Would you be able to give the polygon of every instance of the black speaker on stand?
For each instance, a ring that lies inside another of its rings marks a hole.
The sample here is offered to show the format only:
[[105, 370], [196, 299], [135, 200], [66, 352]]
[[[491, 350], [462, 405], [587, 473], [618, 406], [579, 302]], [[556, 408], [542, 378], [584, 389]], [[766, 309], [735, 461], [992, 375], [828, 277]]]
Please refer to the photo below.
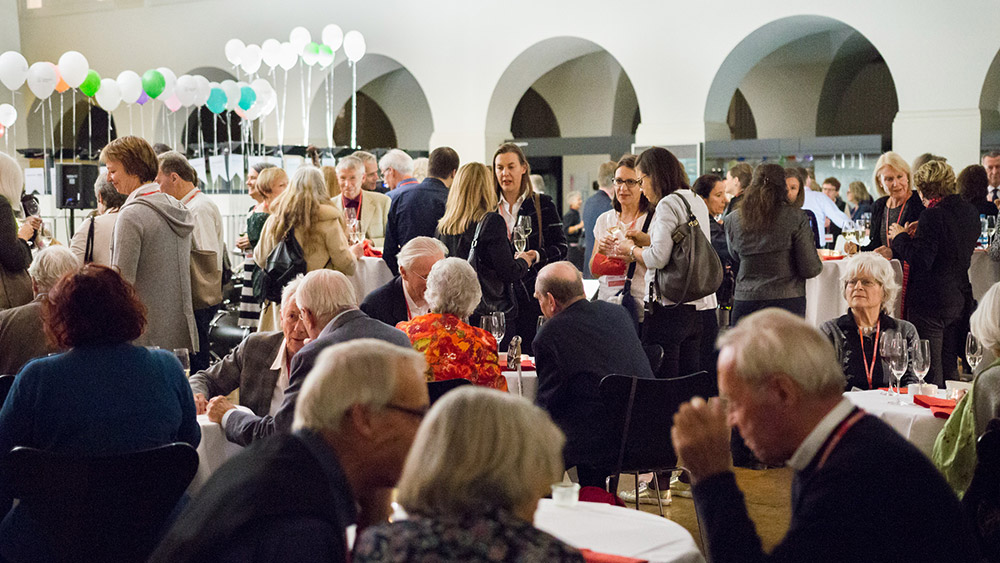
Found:
[[57, 209], [70, 209], [69, 224], [69, 231], [70, 235], [75, 232], [74, 217], [74, 211], [78, 209], [95, 209], [97, 205], [94, 187], [99, 175], [99, 166], [95, 164], [71, 163], [55, 163], [56, 181], [55, 192]]

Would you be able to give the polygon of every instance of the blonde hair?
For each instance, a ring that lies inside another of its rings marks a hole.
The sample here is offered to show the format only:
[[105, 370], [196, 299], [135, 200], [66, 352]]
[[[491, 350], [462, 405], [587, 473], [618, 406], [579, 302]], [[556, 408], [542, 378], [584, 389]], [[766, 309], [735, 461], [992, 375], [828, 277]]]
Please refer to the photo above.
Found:
[[874, 168], [873, 179], [874, 184], [880, 196], [884, 196], [889, 195], [882, 185], [879, 177], [883, 169], [888, 166], [905, 173], [908, 178], [911, 189], [913, 185], [913, 175], [909, 164], [897, 152], [889, 151], [880, 156]]
[[868, 201], [871, 201], [871, 196], [863, 182], [859, 181], [854, 181], [849, 184], [848, 193], [854, 197], [858, 204]]
[[972, 314], [970, 320], [970, 331], [982, 344], [993, 352], [995, 356], [1000, 356], [1000, 282], [992, 285], [980, 300], [978, 307]]
[[928, 200], [951, 195], [956, 193], [956, 177], [953, 168], [945, 162], [933, 160], [922, 165], [916, 172], [913, 179], [915, 187], [920, 191], [922, 196]]
[[0, 196], [5, 197], [9, 202], [11, 206], [17, 214], [21, 208], [20, 201], [23, 185], [23, 172], [17, 162], [11, 157], [4, 153], [0, 153]]
[[399, 484], [398, 501], [411, 513], [427, 515], [465, 515], [487, 512], [498, 508], [513, 510], [546, 494], [551, 484], [559, 481], [563, 472], [562, 449], [566, 438], [544, 410], [519, 397], [488, 388], [467, 386], [447, 393], [435, 403], [419, 428], [405, 464]]
[[[853, 256], [848, 260], [841, 276], [840, 281], [845, 284], [850, 280], [855, 278], [860, 273], [866, 273], [870, 275], [882, 286], [883, 294], [881, 308], [884, 312], [889, 313], [899, 293], [901, 287], [897, 282], [890, 261], [876, 252], [861, 252]], [[846, 284], [843, 291], [846, 295]]]
[[332, 199], [340, 195], [341, 192], [337, 178], [337, 172], [335, 167], [329, 165], [320, 167], [323, 174], [329, 196]]
[[273, 186], [281, 180], [288, 181], [287, 173], [283, 169], [276, 167], [269, 167], [259, 172], [254, 188], [260, 195], [266, 198], [270, 197], [273, 192]]
[[[274, 224], [273, 232], [276, 240], [281, 240], [291, 228], [296, 228], [304, 236], [311, 230], [314, 217], [319, 212], [319, 206], [328, 202], [329, 198], [323, 176], [318, 168], [310, 166], [304, 166], [296, 170], [292, 177], [288, 187], [272, 204], [271, 211]], [[261, 172], [262, 176], [271, 169]], [[261, 181], [259, 176], [258, 185]]]
[[447, 199], [445, 214], [439, 221], [438, 230], [441, 234], [450, 235], [461, 235], [474, 223], [478, 223], [487, 212], [497, 209], [498, 197], [496, 192], [493, 188], [493, 173], [486, 165], [476, 162], [464, 164], [458, 171]]

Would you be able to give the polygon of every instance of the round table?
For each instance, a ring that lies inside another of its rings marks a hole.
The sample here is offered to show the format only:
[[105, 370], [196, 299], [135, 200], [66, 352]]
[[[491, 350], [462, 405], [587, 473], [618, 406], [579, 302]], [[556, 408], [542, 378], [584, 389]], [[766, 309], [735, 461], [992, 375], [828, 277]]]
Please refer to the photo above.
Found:
[[879, 390], [844, 392], [845, 397], [855, 405], [868, 413], [881, 419], [894, 429], [908, 441], [912, 443], [926, 455], [930, 457], [936, 438], [947, 420], [934, 417], [930, 409], [913, 404], [912, 398], [907, 394], [899, 396], [906, 404], [902, 405], [895, 404], [896, 400], [895, 396], [889, 396]]
[[201, 432], [201, 441], [196, 449], [199, 459], [197, 472], [188, 489], [189, 493], [193, 494], [200, 489], [214, 472], [230, 458], [240, 452], [243, 447], [228, 440], [221, 426], [209, 420], [207, 415], [203, 414], [197, 417]]
[[538, 381], [536, 371], [522, 371], [520, 393], [518, 385], [518, 377], [516, 371], [505, 371], [502, 372], [507, 381], [508, 392], [514, 394], [518, 394], [533, 403], [537, 395]]
[[358, 302], [362, 302], [369, 293], [393, 279], [393, 275], [382, 258], [370, 257], [365, 256], [359, 259], [356, 263], [356, 272], [351, 276], [349, 276], [354, 286]]

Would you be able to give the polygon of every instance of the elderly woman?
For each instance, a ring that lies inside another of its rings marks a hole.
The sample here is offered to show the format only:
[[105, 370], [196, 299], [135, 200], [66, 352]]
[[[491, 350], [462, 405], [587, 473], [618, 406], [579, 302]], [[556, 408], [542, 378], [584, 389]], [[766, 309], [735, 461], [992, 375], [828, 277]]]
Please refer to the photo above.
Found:
[[[904, 227], [919, 220], [925, 207], [918, 194], [910, 188], [912, 174], [909, 164], [898, 154], [890, 151], [881, 155], [876, 164], [873, 179], [879, 192], [887, 191], [888, 195], [880, 198], [873, 205], [870, 226], [870, 243], [859, 250], [877, 252], [890, 259], [894, 257], [893, 252], [889, 245], [889, 232], [892, 225]], [[850, 252], [855, 243], [848, 243], [845, 247]]]
[[931, 342], [931, 366], [926, 380], [943, 388], [945, 379], [957, 379], [957, 360], [961, 357], [960, 342], [973, 305], [972, 289], [968, 274], [972, 256], [980, 233], [980, 222], [977, 210], [957, 194], [955, 174], [950, 165], [940, 161], [931, 161], [921, 167], [914, 176], [914, 182], [926, 206], [916, 226], [890, 225], [889, 238], [893, 254], [909, 264], [903, 317], [914, 324], [922, 337]]
[[[861, 389], [876, 389], [889, 385], [891, 374], [885, 373], [878, 340], [890, 330], [900, 332], [906, 340], [908, 348], [912, 349], [919, 340], [918, 332], [911, 323], [891, 317], [890, 312], [900, 289], [889, 261], [874, 252], [863, 252], [851, 257], [842, 272], [841, 280], [844, 284], [844, 296], [849, 308], [846, 314], [836, 319], [825, 322], [819, 329], [830, 339], [846, 376], [845, 391], [855, 387]], [[904, 376], [904, 382], [913, 375], [909, 370]]]
[[848, 214], [851, 220], [860, 220], [865, 213], [871, 214], [872, 208], [872, 198], [864, 183], [859, 181], [854, 181], [849, 184], [847, 196], [847, 200], [850, 205]]
[[424, 353], [428, 362], [427, 381], [438, 381], [460, 378], [468, 379], [475, 384], [507, 391], [506, 380], [500, 369], [496, 341], [492, 334], [465, 322], [480, 302], [482, 296], [476, 272], [466, 260], [454, 257], [436, 261], [427, 278], [425, 296], [431, 313], [395, 325], [407, 334], [416, 350]]
[[98, 206], [96, 211], [82, 223], [72, 238], [70, 245], [72, 252], [84, 263], [96, 263], [104, 265], [111, 265], [111, 244], [112, 236], [118, 216], [119, 209], [125, 202], [126, 196], [118, 192], [108, 180], [106, 171], [101, 171], [94, 188]]
[[23, 175], [20, 167], [14, 159], [4, 153], [0, 153], [0, 310], [19, 306], [30, 302], [32, 298], [31, 283], [27, 270], [32, 260], [29, 242], [34, 236], [37, 229], [41, 228], [42, 224], [40, 217], [27, 217], [20, 225], [15, 216], [20, 214], [20, 199], [23, 183]]
[[566, 438], [544, 411], [519, 398], [491, 390], [467, 387], [449, 392], [434, 404], [419, 428], [399, 481], [398, 501], [407, 512], [408, 518], [366, 529], [358, 539], [352, 560], [356, 563], [434, 561], [444, 563], [501, 561], [516, 562], [583, 562], [580, 552], [532, 525], [539, 499], [547, 495], [551, 484], [560, 481], [563, 471], [561, 450]]
[[[15, 446], [27, 446], [62, 453], [99, 456], [138, 451], [181, 441], [196, 447], [201, 439], [193, 398], [179, 361], [168, 351], [149, 349], [129, 343], [139, 337], [146, 324], [145, 309], [133, 287], [112, 269], [90, 263], [79, 272], [65, 276], [49, 291], [44, 310], [45, 333], [57, 347], [70, 349], [64, 353], [30, 361], [17, 376], [0, 413], [0, 451], [4, 456]], [[14, 561], [14, 552], [21, 556], [15, 560], [44, 560], [45, 538], [40, 538], [31, 521], [15, 507], [0, 525], [0, 551]], [[7, 495], [8, 477], [0, 472], [0, 487]]]

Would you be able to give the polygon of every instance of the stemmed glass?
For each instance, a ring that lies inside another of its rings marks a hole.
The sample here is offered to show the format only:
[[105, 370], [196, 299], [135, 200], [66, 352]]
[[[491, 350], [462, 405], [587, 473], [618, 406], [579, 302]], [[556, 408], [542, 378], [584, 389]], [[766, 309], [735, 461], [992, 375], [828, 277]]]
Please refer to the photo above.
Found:
[[967, 336], [965, 352], [967, 361], [973, 374], [974, 373], [982, 358], [983, 352], [982, 346], [976, 337], [971, 332]]
[[914, 343], [911, 352], [911, 364], [913, 372], [917, 376], [920, 386], [924, 385], [924, 379], [930, 367], [930, 345], [929, 340], [922, 339]]
[[358, 233], [358, 229], [359, 225], [356, 208], [345, 208], [345, 216], [348, 229], [348, 238], [349, 244], [355, 244], [359, 242]]
[[523, 234], [526, 239], [531, 234], [532, 230], [532, 222], [531, 217], [527, 216], [518, 216], [516, 223], [516, 229], [520, 230]]
[[858, 243], [857, 233], [857, 229], [856, 225], [854, 221], [849, 220], [845, 222], [842, 231], [842, 235], [844, 238], [845, 242], [851, 242]]
[[499, 354], [501, 342], [506, 334], [505, 317], [504, 312], [494, 312], [482, 315], [480, 322], [481, 328], [489, 332], [495, 337], [497, 344]]
[[519, 228], [521, 227], [516, 227], [513, 232], [513, 242], [515, 249], [518, 253], [524, 252], [527, 242], [527, 235]]
[[905, 340], [901, 334], [897, 334], [897, 338], [894, 338], [890, 345], [893, 351], [893, 354], [890, 360], [890, 367], [892, 374], [896, 381], [896, 403], [900, 405], [906, 404], [901, 399], [900, 390], [901, 384], [901, 380], [907, 369], [908, 365], [908, 348]]
[[173, 349], [173, 353], [180, 363], [184, 372], [185, 378], [189, 377], [190, 373], [190, 359], [189, 350], [186, 348], [180, 348], [178, 349]]
[[890, 362], [895, 353], [892, 344], [895, 339], [898, 332], [894, 330], [886, 330], [881, 335], [879, 342], [879, 353], [881, 357], [883, 371], [889, 388], [886, 392], [886, 395], [892, 395], [892, 382], [890, 372]]

